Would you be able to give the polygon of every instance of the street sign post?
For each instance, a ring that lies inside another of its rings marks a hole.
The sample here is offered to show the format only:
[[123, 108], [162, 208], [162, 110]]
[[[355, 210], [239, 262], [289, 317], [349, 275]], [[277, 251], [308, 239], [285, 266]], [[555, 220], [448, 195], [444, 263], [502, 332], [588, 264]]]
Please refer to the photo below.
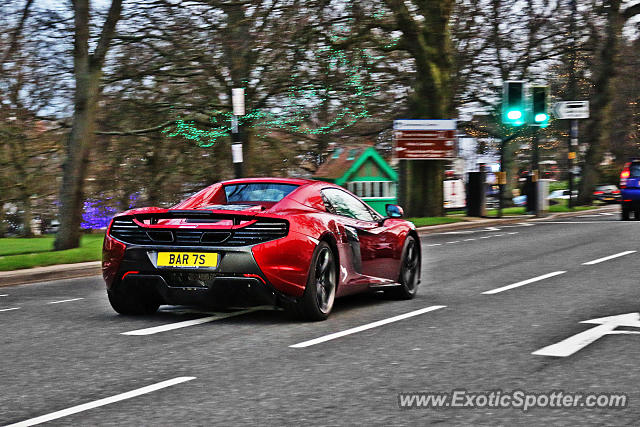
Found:
[[398, 159], [405, 160], [439, 160], [452, 159], [456, 158], [456, 120], [396, 120], [394, 123], [394, 130], [395, 152]]
[[553, 110], [554, 116], [558, 119], [582, 119], [589, 118], [589, 101], [562, 101], [554, 104]]

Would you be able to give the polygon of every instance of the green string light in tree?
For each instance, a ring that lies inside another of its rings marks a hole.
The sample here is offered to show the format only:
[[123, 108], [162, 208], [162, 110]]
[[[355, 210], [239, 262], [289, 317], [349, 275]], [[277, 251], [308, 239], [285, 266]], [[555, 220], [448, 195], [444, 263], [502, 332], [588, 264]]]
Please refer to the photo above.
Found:
[[[380, 58], [367, 54], [364, 49], [358, 49], [353, 52], [353, 58], [363, 63], [362, 65], [355, 64], [344, 51], [330, 47], [323, 47], [317, 51], [317, 57], [326, 57], [325, 82], [333, 81], [337, 75], [343, 75], [344, 88], [335, 88], [328, 84], [319, 88], [310, 84], [301, 86], [292, 85], [279, 107], [249, 110], [244, 116], [238, 118], [240, 125], [265, 130], [260, 134], [265, 135], [277, 130], [312, 135], [335, 133], [353, 125], [359, 120], [370, 116], [367, 106], [367, 100], [378, 92], [378, 87], [365, 81], [365, 77], [371, 73], [369, 66], [371, 62]], [[178, 120], [174, 126], [163, 132], [172, 137], [180, 136], [202, 147], [212, 147], [219, 138], [227, 136], [230, 131], [230, 123], [233, 117], [230, 112], [221, 112], [209, 119], [212, 126], [208, 129], [201, 129], [192, 121]], [[341, 107], [328, 123], [317, 127], [308, 126], [314, 115], [319, 113], [322, 108], [326, 108], [338, 96], [352, 100], [349, 104]], [[338, 33], [344, 33], [344, 28], [337, 28]], [[292, 76], [290, 80], [295, 81], [296, 76]], [[332, 34], [329, 39], [335, 40]]]

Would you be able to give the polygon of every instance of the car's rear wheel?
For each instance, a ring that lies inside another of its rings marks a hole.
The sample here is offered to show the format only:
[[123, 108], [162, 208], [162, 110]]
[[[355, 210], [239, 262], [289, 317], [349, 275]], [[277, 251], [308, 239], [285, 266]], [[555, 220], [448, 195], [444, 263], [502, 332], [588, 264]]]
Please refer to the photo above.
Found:
[[629, 220], [630, 216], [630, 209], [628, 208], [622, 207], [621, 210], [621, 218], [624, 222], [625, 221]]
[[158, 309], [160, 304], [155, 299], [138, 289], [133, 288], [126, 291], [121, 291], [111, 290], [107, 291], [109, 301], [112, 307], [117, 313], [125, 315], [147, 315], [155, 313]]
[[325, 320], [330, 313], [334, 303], [337, 286], [337, 273], [335, 255], [328, 242], [321, 241], [316, 248], [313, 255], [306, 287], [303, 296], [290, 309], [296, 316], [308, 320]]
[[415, 297], [420, 279], [420, 248], [417, 239], [412, 236], [408, 236], [405, 241], [402, 258], [399, 279], [400, 286], [390, 288], [385, 292], [390, 296], [399, 299], [411, 299]]

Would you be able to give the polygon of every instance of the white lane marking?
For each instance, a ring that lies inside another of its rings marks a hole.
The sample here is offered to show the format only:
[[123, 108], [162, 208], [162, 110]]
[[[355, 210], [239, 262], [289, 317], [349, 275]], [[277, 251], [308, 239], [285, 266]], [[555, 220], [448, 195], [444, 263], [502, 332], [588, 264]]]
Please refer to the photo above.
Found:
[[480, 237], [480, 239], [485, 239], [493, 237], [491, 236], [484, 236]]
[[7, 294], [0, 294], [0, 297], [6, 297], [9, 295]]
[[426, 245], [430, 247], [431, 246], [441, 246], [442, 244], [437, 243], [435, 244], [430, 244]]
[[469, 234], [477, 232], [475, 231], [453, 231], [449, 232], [445, 232], [439, 233], [437, 234], [444, 235], [452, 235], [465, 234]]
[[445, 242], [448, 244], [453, 244], [461, 242], [458, 240], [456, 241]]
[[16, 307], [14, 308], [0, 309], [0, 312], [10, 311], [15, 310], [17, 310], [21, 307]]
[[515, 223], [522, 226], [534, 226], [534, 224], [522, 222], [518, 223]]
[[70, 302], [85, 299], [83, 298], [75, 298], [71, 299], [62, 300], [50, 302], [46, 303], [48, 304], [55, 304], [67, 302]]
[[495, 294], [532, 283], [546, 279], [552, 277], [566, 273], [566, 271], [557, 271], [522, 281], [502, 287], [487, 291], [481, 293], [483, 294], [488, 295]]
[[344, 331], [334, 333], [321, 337], [299, 343], [289, 346], [291, 348], [303, 348], [339, 338], [345, 336], [360, 332], [377, 327], [402, 320], [429, 312], [444, 308], [447, 306], [432, 306], [400, 315], [374, 322], [360, 326], [348, 329]]
[[499, 234], [495, 234], [491, 236], [493, 237], [500, 237], [506, 235], [503, 233]]
[[500, 228], [494, 227], [487, 227], [483, 230], [486, 231], [500, 231]]
[[592, 265], [596, 264], [623, 256], [637, 252], [634, 250], [630, 250], [632, 251], [626, 251], [615, 254], [605, 257], [586, 262], [581, 265]]
[[599, 213], [599, 215], [608, 216], [616, 215], [614, 213], [606, 212], [601, 212], [603, 213]]
[[124, 335], [141, 336], [154, 334], [177, 329], [201, 324], [237, 316], [264, 309], [264, 307], [257, 307], [253, 308], [247, 309], [229, 313], [222, 313], [218, 315], [205, 317], [197, 319], [174, 323], [131, 331], [120, 333]]
[[520, 233], [518, 232], [510, 232], [506, 234], [511, 235], [512, 235]]
[[619, 221], [621, 222], [611, 221], [541, 221], [540, 224], [604, 224], [620, 224], [629, 225], [635, 223], [633, 222], [627, 222]]
[[625, 314], [588, 320], [579, 323], [593, 324], [600, 325], [570, 337], [557, 343], [538, 350], [532, 353], [534, 355], [560, 357], [568, 357], [606, 335], [627, 334], [640, 334], [638, 331], [614, 330], [620, 326], [640, 328], [640, 313], [629, 313]]
[[127, 392], [72, 407], [9, 425], [5, 427], [21, 427], [32, 426], [68, 416], [74, 414], [121, 401], [139, 396], [182, 383], [196, 379], [196, 377], [178, 377], [173, 379], [154, 384]]
[[466, 242], [467, 241], [473, 241], [477, 239], [474, 238], [471, 238], [463, 240]]
[[578, 218], [597, 218], [600, 216], [597, 214], [591, 214], [589, 215], [582, 215], [576, 217]]

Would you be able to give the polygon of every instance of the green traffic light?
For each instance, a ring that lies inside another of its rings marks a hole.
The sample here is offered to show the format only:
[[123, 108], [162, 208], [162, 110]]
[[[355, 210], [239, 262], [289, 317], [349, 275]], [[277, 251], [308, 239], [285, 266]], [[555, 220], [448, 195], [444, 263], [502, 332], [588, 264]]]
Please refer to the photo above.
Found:
[[510, 120], [517, 120], [522, 118], [522, 112], [517, 110], [512, 110], [507, 113], [507, 118]]
[[534, 118], [535, 122], [540, 123], [547, 121], [549, 117], [547, 114], [543, 113], [537, 113]]

